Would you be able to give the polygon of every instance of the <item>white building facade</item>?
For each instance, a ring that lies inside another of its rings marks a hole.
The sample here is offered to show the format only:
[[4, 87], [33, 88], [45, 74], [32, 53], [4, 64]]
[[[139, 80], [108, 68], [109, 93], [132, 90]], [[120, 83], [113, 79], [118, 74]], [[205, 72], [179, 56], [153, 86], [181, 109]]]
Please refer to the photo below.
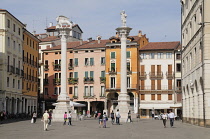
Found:
[[183, 104], [183, 121], [189, 123], [201, 126], [209, 127], [210, 125], [210, 83], [209, 85], [210, 80], [209, 76], [210, 62], [209, 63], [210, 57], [209, 53], [210, 51], [210, 42], [209, 44], [210, 37], [209, 32], [210, 34], [210, 12], [209, 8], [210, 2], [209, 0], [182, 0], [181, 3], [182, 10], [181, 14], [182, 20], [182, 67], [182, 76]]

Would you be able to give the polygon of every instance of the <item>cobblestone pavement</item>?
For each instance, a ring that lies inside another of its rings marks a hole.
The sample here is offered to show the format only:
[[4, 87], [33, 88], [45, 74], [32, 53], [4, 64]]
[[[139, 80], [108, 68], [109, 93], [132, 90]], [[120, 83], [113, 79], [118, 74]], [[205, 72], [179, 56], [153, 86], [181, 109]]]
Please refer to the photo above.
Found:
[[167, 121], [167, 128], [164, 128], [161, 120], [142, 119], [137, 122], [129, 123], [122, 123], [122, 125], [112, 125], [109, 120], [107, 124], [107, 128], [99, 128], [98, 120], [92, 119], [88, 119], [81, 121], [73, 121], [73, 126], [62, 125], [62, 123], [52, 122], [52, 126], [49, 126], [48, 131], [43, 131], [43, 122], [41, 122], [41, 119], [37, 119], [37, 123], [33, 124], [30, 123], [30, 120], [23, 121], [10, 123], [0, 124], [0, 139], [39, 139], [43, 138], [50, 139], [65, 139], [69, 138], [84, 139], [139, 139], [210, 139], [210, 129], [208, 128], [201, 127], [188, 124], [184, 124], [179, 121], [175, 121], [175, 125], [173, 129], [169, 127], [169, 121]]

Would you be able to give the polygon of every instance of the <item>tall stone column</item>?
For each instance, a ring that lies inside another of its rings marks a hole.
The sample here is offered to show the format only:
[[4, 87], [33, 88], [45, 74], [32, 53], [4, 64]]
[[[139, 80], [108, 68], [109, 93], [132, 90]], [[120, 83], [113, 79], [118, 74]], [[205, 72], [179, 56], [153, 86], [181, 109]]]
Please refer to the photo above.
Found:
[[57, 31], [58, 30], [60, 38], [61, 38], [61, 92], [59, 96], [58, 97], [57, 103], [55, 108], [53, 111], [54, 119], [52, 120], [57, 121], [63, 121], [63, 115], [65, 112], [69, 112], [71, 110], [70, 105], [70, 99], [68, 95], [67, 94], [67, 58], [66, 54], [67, 52], [67, 40], [69, 36], [69, 31], [70, 33], [71, 27], [72, 27], [70, 22], [69, 22], [67, 17], [63, 16], [60, 16], [56, 18], [56, 19], [58, 23], [56, 26]]
[[132, 28], [126, 26], [126, 20], [127, 14], [126, 16], [125, 11], [122, 11], [121, 14], [122, 26], [116, 29], [118, 32], [120, 37], [121, 43], [121, 91], [118, 97], [118, 101], [119, 111], [121, 115], [121, 122], [126, 122], [127, 116], [127, 114], [129, 110], [129, 104], [130, 98], [128, 94], [127, 93], [127, 63], [126, 52], [127, 40], [127, 36], [128, 36], [130, 31]]

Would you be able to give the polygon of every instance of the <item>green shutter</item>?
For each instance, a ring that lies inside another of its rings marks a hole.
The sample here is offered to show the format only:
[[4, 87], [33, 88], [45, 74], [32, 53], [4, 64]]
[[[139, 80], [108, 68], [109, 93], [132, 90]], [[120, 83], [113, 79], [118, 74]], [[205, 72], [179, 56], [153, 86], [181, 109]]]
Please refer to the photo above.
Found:
[[78, 72], [74, 72], [74, 78], [78, 78]]
[[111, 52], [111, 58], [114, 59], [115, 57], [115, 52]]
[[101, 71], [101, 77], [105, 77], [105, 71]]
[[94, 71], [90, 71], [90, 77], [94, 77]]
[[127, 51], [127, 58], [130, 58], [130, 51]]
[[85, 71], [85, 76], [87, 79], [88, 75], [88, 71]]
[[90, 58], [90, 65], [94, 65], [94, 58]]
[[75, 66], [78, 66], [78, 58], [75, 58]]

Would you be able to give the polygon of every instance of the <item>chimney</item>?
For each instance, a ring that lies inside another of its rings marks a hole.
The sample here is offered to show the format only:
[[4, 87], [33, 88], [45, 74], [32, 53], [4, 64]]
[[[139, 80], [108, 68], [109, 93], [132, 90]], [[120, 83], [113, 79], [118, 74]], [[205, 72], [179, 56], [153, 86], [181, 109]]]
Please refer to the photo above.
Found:
[[141, 37], [142, 36], [142, 32], [143, 31], [139, 30], [138, 35], [138, 37]]
[[84, 44], [83, 43], [83, 41], [84, 40], [80, 39], [80, 45]]
[[35, 30], [31, 33], [35, 36], [36, 32]]
[[53, 25], [53, 23], [51, 21], [49, 24], [49, 27], [52, 27]]
[[116, 32], [116, 36], [118, 39], [119, 36], [119, 32]]
[[98, 35], [96, 39], [97, 41], [98, 39], [98, 44], [100, 44], [100, 41], [102, 37], [99, 35]]
[[89, 39], [88, 37], [88, 42], [91, 42], [92, 41], [92, 37], [90, 37]]

